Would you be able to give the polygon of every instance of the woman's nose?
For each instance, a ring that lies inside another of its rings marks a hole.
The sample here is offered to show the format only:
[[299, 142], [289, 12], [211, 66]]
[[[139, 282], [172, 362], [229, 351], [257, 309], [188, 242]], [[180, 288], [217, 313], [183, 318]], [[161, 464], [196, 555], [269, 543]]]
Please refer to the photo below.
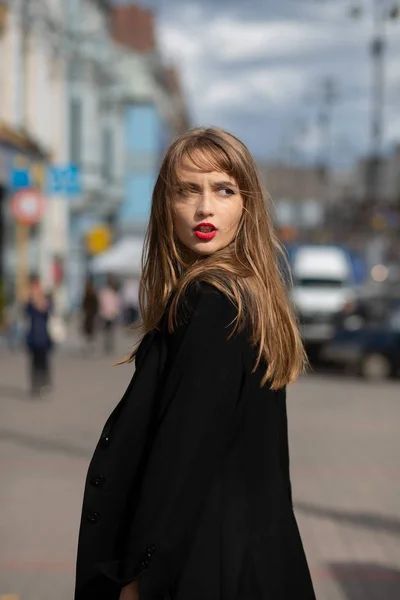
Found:
[[198, 214], [203, 216], [208, 215], [206, 216], [214, 214], [212, 195], [209, 191], [205, 191], [200, 195], [199, 199], [199, 203], [197, 209]]

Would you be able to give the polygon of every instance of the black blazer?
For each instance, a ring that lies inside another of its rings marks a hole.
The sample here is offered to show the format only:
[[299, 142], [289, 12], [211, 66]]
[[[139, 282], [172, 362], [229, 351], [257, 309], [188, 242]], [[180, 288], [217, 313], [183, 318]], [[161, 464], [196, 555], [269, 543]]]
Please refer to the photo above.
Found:
[[117, 600], [122, 586], [140, 576], [140, 600], [315, 600], [314, 592], [291, 502], [285, 390], [271, 391], [268, 386], [259, 387], [265, 364], [252, 373], [256, 355], [245, 332], [236, 334], [227, 341], [237, 311], [228, 298], [209, 284], [197, 283], [190, 286], [180, 312], [185, 318], [172, 334], [168, 334], [164, 325], [144, 337], [136, 358], [136, 370], [126, 392], [106, 423], [89, 467], [84, 496], [78, 551], [75, 600]]

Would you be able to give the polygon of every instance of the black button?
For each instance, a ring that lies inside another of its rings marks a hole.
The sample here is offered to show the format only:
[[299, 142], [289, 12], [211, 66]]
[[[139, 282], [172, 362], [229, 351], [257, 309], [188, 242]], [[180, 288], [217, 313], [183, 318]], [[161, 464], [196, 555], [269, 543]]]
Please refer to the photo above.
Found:
[[156, 550], [156, 549], [155, 545], [152, 545], [150, 549], [150, 552], [153, 554]]
[[105, 448], [109, 445], [110, 441], [110, 437], [107, 435], [102, 435], [100, 439], [100, 446], [101, 448]]
[[87, 521], [91, 524], [97, 524], [99, 520], [99, 516], [101, 516], [96, 512], [95, 512], [88, 515], [87, 516]]
[[90, 481], [91, 485], [92, 485], [95, 487], [100, 488], [105, 482], [105, 477], [101, 475], [97, 475], [93, 477], [92, 477]]
[[149, 564], [149, 561], [147, 560], [144, 561], [143, 560], [141, 564], [144, 569], [147, 569]]

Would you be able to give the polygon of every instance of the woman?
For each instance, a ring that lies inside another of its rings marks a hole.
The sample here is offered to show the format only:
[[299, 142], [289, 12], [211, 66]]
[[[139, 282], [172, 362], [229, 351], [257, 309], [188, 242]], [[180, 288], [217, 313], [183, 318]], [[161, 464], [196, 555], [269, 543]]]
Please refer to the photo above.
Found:
[[181, 136], [166, 153], [154, 190], [140, 292], [140, 305], [145, 336], [133, 356], [137, 368], [126, 393], [106, 423], [89, 468], [83, 506], [77, 564], [76, 600], [314, 600], [315, 596], [291, 502], [285, 388], [304, 368], [305, 355], [278, 268], [278, 249], [252, 157], [241, 141], [219, 129], [195, 129]]
[[31, 280], [29, 298], [25, 310], [29, 323], [26, 341], [30, 357], [30, 368], [31, 392], [32, 396], [44, 395], [49, 389], [51, 381], [50, 376], [49, 356], [52, 346], [52, 342], [48, 327], [48, 323], [51, 307], [50, 301], [44, 293], [38, 278], [34, 277]]
[[94, 348], [96, 322], [98, 311], [98, 299], [95, 287], [91, 278], [87, 278], [82, 304], [82, 314], [83, 320], [82, 327], [86, 348], [93, 352]]
[[122, 288], [121, 294], [122, 300], [124, 307], [124, 317], [125, 325], [129, 328], [128, 332], [130, 331], [130, 327], [135, 323], [136, 323], [139, 317], [138, 304], [138, 295], [139, 283], [137, 279], [132, 277], [124, 281]]
[[99, 314], [103, 323], [104, 337], [104, 351], [107, 355], [114, 351], [115, 339], [115, 327], [121, 312], [121, 305], [119, 295], [114, 281], [112, 277], [108, 275], [106, 285], [99, 291]]

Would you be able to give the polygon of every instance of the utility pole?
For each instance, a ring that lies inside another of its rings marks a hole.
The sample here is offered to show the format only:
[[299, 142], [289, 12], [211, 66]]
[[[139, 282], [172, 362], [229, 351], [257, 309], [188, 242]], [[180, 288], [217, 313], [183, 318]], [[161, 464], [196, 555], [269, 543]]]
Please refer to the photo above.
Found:
[[318, 114], [317, 121], [319, 136], [319, 149], [317, 159], [317, 169], [321, 179], [325, 184], [329, 178], [329, 174], [331, 157], [331, 144], [332, 122], [333, 110], [334, 104], [337, 98], [337, 92], [334, 80], [328, 76], [322, 82], [322, 100]]
[[328, 76], [322, 80], [322, 96], [317, 117], [317, 126], [319, 137], [319, 142], [318, 153], [316, 159], [316, 172], [321, 184], [321, 192], [324, 211], [324, 220], [326, 229], [332, 231], [333, 226], [332, 219], [332, 205], [331, 183], [332, 125], [333, 111], [334, 105], [337, 99], [337, 91], [335, 82], [332, 77]]
[[[373, 0], [372, 10], [373, 32], [370, 47], [370, 54], [372, 61], [370, 128], [370, 145], [365, 174], [365, 200], [374, 204], [378, 203], [381, 188], [382, 166], [382, 152], [384, 136], [385, 96], [386, 79], [385, 74], [385, 62], [387, 46], [386, 29], [386, 23], [391, 20], [396, 20], [400, 15], [400, 0]], [[351, 16], [358, 18], [363, 14], [362, 6], [354, 5], [351, 10]]]
[[370, 49], [372, 61], [372, 91], [371, 102], [371, 136], [370, 159], [367, 163], [365, 187], [366, 200], [376, 203], [380, 194], [382, 169], [381, 158], [384, 129], [385, 84], [385, 55], [386, 49], [385, 26], [385, 16], [381, 6], [380, 0], [374, 0], [373, 15], [374, 31]]

